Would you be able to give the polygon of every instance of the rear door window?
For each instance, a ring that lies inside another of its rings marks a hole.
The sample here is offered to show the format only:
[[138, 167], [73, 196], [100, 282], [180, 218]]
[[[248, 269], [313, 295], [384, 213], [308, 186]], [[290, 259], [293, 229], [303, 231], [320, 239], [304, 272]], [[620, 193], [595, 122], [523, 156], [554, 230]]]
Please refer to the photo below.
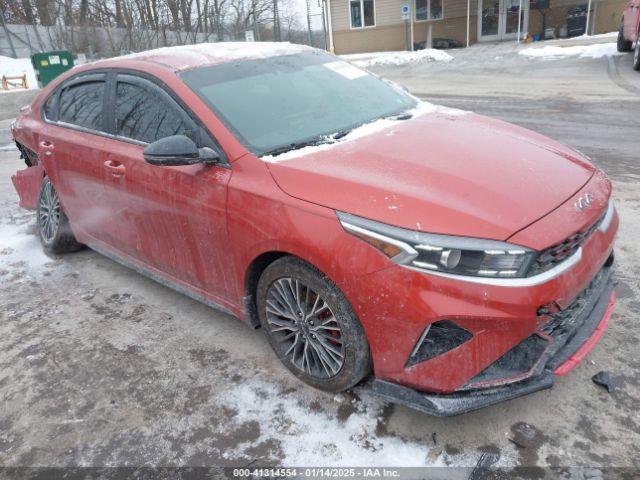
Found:
[[184, 135], [196, 141], [194, 127], [187, 117], [169, 96], [150, 82], [138, 78], [120, 75], [116, 87], [115, 114], [115, 121], [116, 135], [146, 143], [152, 143], [157, 140], [174, 135]]
[[86, 81], [74, 83], [62, 89], [58, 103], [58, 121], [82, 127], [90, 130], [99, 131], [103, 131], [103, 109], [105, 90], [105, 84], [104, 80], [89, 80]]

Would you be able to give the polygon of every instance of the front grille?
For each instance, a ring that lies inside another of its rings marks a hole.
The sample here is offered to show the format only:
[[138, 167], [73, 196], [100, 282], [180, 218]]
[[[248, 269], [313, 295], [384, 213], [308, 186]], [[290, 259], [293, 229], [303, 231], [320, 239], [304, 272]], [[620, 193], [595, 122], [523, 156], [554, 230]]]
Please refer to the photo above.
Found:
[[597, 221], [588, 228], [569, 237], [562, 242], [552, 246], [540, 252], [529, 268], [526, 276], [533, 276], [547, 271], [566, 260], [578, 250], [582, 246], [598, 227], [604, 217], [604, 213]]

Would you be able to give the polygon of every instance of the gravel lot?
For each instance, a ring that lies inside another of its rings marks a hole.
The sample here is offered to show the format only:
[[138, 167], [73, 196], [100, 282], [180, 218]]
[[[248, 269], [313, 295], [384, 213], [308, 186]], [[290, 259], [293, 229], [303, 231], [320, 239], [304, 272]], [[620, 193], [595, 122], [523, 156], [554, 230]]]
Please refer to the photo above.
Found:
[[[508, 120], [558, 139], [588, 154], [611, 177], [621, 222], [617, 251], [618, 302], [608, 331], [586, 360], [549, 390], [455, 418], [439, 419], [376, 400], [363, 389], [336, 396], [312, 390], [295, 380], [275, 359], [263, 334], [134, 273], [89, 250], [53, 258], [42, 253], [35, 235], [34, 214], [20, 209], [9, 177], [21, 164], [16, 151], [1, 148], [7, 142], [11, 93], [0, 97], [0, 192], [0, 466], [176, 466], [349, 465], [474, 466], [484, 453], [498, 466], [531, 466], [521, 474], [535, 479], [551, 475], [545, 467], [583, 466], [592, 470], [564, 472], [565, 477], [594, 478], [613, 472], [632, 477], [640, 466], [640, 360], [637, 323], [640, 312], [640, 173], [640, 74], [631, 70], [631, 55], [594, 59], [541, 60], [518, 56], [512, 45], [477, 45], [468, 50], [452, 51], [453, 62], [377, 68], [376, 72], [401, 83], [416, 95], [434, 102]], [[611, 394], [591, 383], [591, 376], [601, 370], [610, 370], [618, 388]], [[450, 470], [450, 475], [466, 479], [470, 470]]]

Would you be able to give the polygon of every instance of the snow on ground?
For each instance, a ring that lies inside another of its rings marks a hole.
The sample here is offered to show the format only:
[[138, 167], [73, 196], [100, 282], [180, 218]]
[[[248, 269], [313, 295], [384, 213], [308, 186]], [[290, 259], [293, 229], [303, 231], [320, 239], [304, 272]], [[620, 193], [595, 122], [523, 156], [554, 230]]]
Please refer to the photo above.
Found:
[[545, 40], [545, 43], [558, 43], [573, 42], [583, 40], [595, 40], [617, 38], [618, 34], [618, 30], [613, 32], [610, 32], [601, 34], [591, 35], [580, 35], [582, 36], [564, 38], [549, 40]]
[[[361, 389], [359, 393], [360, 399], [349, 399], [344, 395], [336, 395], [329, 403], [336, 402], [351, 413], [345, 419], [321, 408], [322, 402], [312, 402], [305, 396], [283, 392], [277, 386], [254, 377], [222, 393], [218, 398], [222, 405], [234, 411], [231, 422], [224, 427], [230, 431], [240, 428], [244, 425], [255, 422], [259, 425], [261, 434], [258, 438], [238, 447], [245, 452], [264, 442], [276, 441], [283, 455], [279, 462], [286, 465], [361, 466], [381, 465], [410, 467], [454, 465], [460, 467], [474, 467], [477, 463], [480, 454], [462, 454], [450, 455], [438, 449], [432, 451], [432, 440], [430, 434], [425, 434], [424, 442], [408, 441], [389, 435], [381, 435], [376, 432], [383, 421], [384, 403]], [[507, 455], [500, 458], [497, 465], [512, 466], [515, 461]]]
[[[398, 120], [391, 118], [383, 118], [360, 126], [354, 129], [346, 135], [337, 140], [325, 143], [305, 147], [274, 156], [268, 155], [260, 158], [267, 162], [278, 162], [294, 158], [297, 158], [332, 148], [343, 143], [348, 142], [397, 126], [399, 122], [406, 121], [410, 121], [425, 114], [434, 113], [440, 113], [452, 116], [463, 115], [471, 112], [437, 105], [422, 101], [416, 98], [418, 106], [407, 112], [413, 116], [408, 120]], [[401, 88], [392, 82], [388, 82], [395, 88]]]
[[359, 67], [364, 68], [381, 65], [394, 65], [398, 66], [413, 63], [429, 62], [433, 61], [446, 62], [453, 60], [453, 57], [444, 51], [433, 49], [426, 49], [413, 52], [403, 51], [381, 52], [341, 55], [341, 58]]
[[[29, 58], [21, 58], [15, 59], [4, 56], [0, 56], [0, 76], [20, 76], [26, 73], [27, 77], [27, 82], [29, 89], [35, 89], [39, 88], [33, 67]], [[23, 89], [19, 88], [8, 90], [4, 90], [0, 88], [0, 92], [5, 93], [15, 91], [22, 91]]]
[[518, 52], [520, 55], [532, 58], [555, 59], [576, 56], [580, 58], [589, 58], [596, 59], [606, 56], [623, 55], [617, 51], [616, 43], [599, 43], [597, 44], [562, 47], [549, 45], [542, 47], [531, 47], [523, 49]]
[[31, 212], [22, 210], [7, 217], [0, 218], [0, 284], [5, 276], [21, 275], [27, 270], [30, 274], [37, 273], [44, 266], [55, 261], [44, 253], [38, 237], [35, 232], [35, 214]]

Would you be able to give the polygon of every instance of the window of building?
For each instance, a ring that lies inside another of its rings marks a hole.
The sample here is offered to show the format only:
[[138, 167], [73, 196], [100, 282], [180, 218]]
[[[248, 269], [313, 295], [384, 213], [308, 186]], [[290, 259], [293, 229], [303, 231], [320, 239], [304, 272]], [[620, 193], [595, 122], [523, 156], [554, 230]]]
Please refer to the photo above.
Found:
[[71, 85], [63, 90], [60, 95], [58, 120], [70, 124], [86, 128], [91, 130], [100, 131], [103, 129], [103, 103], [105, 84], [103, 81], [88, 81], [88, 82]]
[[375, 0], [350, 0], [350, 8], [351, 28], [359, 28], [375, 26]]
[[173, 135], [185, 135], [192, 138], [194, 133], [175, 106], [170, 104], [154, 89], [148, 89], [136, 84], [118, 81], [116, 91], [115, 113], [116, 121], [116, 135], [148, 143]]
[[438, 20], [443, 18], [443, 0], [415, 0], [415, 15], [416, 21], [434, 20]]

